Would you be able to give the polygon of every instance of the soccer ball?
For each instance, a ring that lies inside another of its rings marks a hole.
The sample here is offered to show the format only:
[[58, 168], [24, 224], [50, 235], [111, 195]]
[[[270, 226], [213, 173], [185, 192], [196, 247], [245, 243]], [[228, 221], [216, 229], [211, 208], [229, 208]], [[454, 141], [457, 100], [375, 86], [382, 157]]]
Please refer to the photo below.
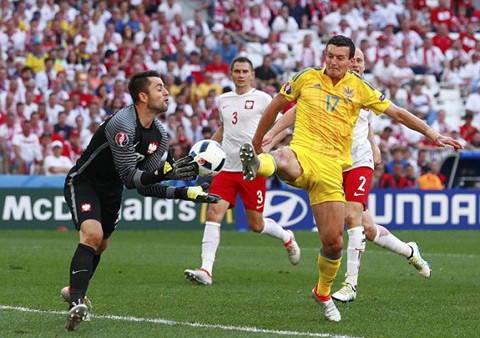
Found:
[[226, 155], [219, 143], [213, 140], [203, 140], [199, 141], [193, 145], [189, 153], [199, 165], [199, 176], [204, 177], [212, 177], [219, 173], [222, 169], [226, 159]]

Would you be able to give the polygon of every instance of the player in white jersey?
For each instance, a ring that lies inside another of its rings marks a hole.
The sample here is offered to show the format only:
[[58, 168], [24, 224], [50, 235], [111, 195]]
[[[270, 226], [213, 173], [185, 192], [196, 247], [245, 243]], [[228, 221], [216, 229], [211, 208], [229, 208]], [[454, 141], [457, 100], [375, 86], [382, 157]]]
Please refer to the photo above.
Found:
[[266, 186], [266, 178], [258, 177], [252, 182], [243, 181], [242, 166], [238, 151], [241, 145], [251, 141], [263, 112], [272, 99], [269, 95], [252, 87], [251, 82], [254, 77], [253, 65], [247, 57], [239, 57], [232, 61], [230, 68], [230, 74], [235, 87], [234, 91], [220, 95], [218, 102], [218, 108], [221, 115], [222, 125], [211, 138], [221, 143], [226, 155], [226, 162], [221, 172], [213, 178], [209, 193], [221, 195], [222, 200], [214, 206], [209, 207], [202, 242], [202, 264], [200, 269], [188, 269], [183, 272], [187, 279], [200, 284], [211, 285], [213, 266], [220, 241], [220, 229], [221, 223], [228, 209], [235, 207], [236, 195], [239, 194], [244, 204], [249, 228], [255, 232], [265, 234], [278, 239], [285, 245], [291, 264], [297, 264], [300, 258], [300, 250], [291, 231], [284, 229], [272, 219], [263, 217]]
[[[380, 150], [374, 139], [373, 131], [370, 126], [373, 116], [372, 112], [361, 110], [354, 129], [351, 154], [352, 158], [352, 166], [343, 172], [343, 185], [346, 199], [345, 220], [348, 235], [346, 279], [339, 291], [331, 295], [333, 299], [344, 302], [355, 301], [361, 255], [365, 250], [365, 238], [382, 247], [406, 257], [413, 266], [419, 271], [421, 275], [428, 278], [431, 272], [429, 264], [421, 258], [417, 244], [413, 242], [407, 244], [396, 237], [385, 228], [374, 223], [371, 215], [366, 208], [374, 169], [374, 165], [380, 164], [381, 160]], [[273, 144], [271, 136], [292, 124], [295, 118], [295, 106], [288, 111], [283, 116], [264, 138], [264, 146]], [[365, 69], [363, 53], [357, 48], [350, 68], [362, 75]]]

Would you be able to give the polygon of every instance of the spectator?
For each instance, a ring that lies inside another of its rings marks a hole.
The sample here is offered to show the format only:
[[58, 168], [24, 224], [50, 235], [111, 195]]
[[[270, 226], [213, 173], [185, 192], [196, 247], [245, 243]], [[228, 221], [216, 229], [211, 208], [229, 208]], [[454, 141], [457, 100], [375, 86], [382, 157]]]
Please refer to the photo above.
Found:
[[442, 74], [441, 79], [441, 83], [444, 88], [456, 89], [459, 88], [467, 88], [467, 80], [463, 77], [464, 75], [463, 66], [462, 68], [460, 58], [455, 57], [448, 61], [448, 65]]
[[261, 18], [260, 13], [261, 6], [257, 4], [253, 4], [250, 8], [250, 15], [244, 20], [243, 25], [243, 30], [245, 38], [249, 41], [254, 42], [262, 42], [266, 40], [270, 31], [270, 29], [267, 22]]
[[463, 117], [464, 121], [465, 121], [463, 125], [461, 125], [459, 130], [460, 134], [460, 135], [466, 142], [470, 142], [472, 139], [474, 134], [478, 131], [477, 127], [472, 124], [473, 119], [473, 115], [472, 113], [467, 111]]
[[323, 19], [327, 14], [327, 10], [326, 5], [320, 0], [313, 0], [308, 2], [305, 8], [305, 13], [302, 19], [301, 29], [310, 29], [314, 31], [325, 32], [326, 28]]
[[313, 40], [311, 34], [306, 34], [303, 38], [302, 44], [299, 48], [295, 48], [295, 54], [296, 69], [299, 70], [318, 65], [320, 59], [321, 51], [320, 51], [312, 45]]
[[431, 12], [430, 18], [431, 24], [434, 30], [439, 31], [441, 24], [446, 24], [447, 28], [450, 29], [452, 28], [452, 20], [454, 15], [451, 9], [447, 5], [447, 0], [438, 0], [438, 7], [433, 8]]
[[400, 27], [400, 31], [395, 34], [395, 44], [397, 48], [401, 48], [404, 41], [409, 41], [409, 46], [411, 51], [415, 51], [415, 50], [423, 45], [423, 41], [421, 37], [415, 30], [411, 29], [411, 25], [409, 20], [405, 16], [401, 21]]
[[93, 12], [93, 14], [91, 20], [90, 19], [87, 23], [90, 35], [94, 37], [98, 42], [102, 41], [106, 31], [106, 27], [105, 23], [102, 19], [101, 13], [98, 9]]
[[390, 150], [391, 159], [392, 159], [385, 167], [386, 172], [389, 173], [393, 173], [394, 171], [394, 166], [397, 162], [402, 164], [402, 169], [406, 169], [406, 167], [408, 163], [403, 157], [402, 150], [401, 148], [395, 147]]
[[201, 12], [197, 10], [194, 15], [194, 19], [195, 33], [196, 36], [209, 36], [211, 32], [209, 27], [205, 20], [204, 21], [201, 15]]
[[418, 184], [420, 189], [423, 190], [441, 190], [444, 188], [442, 183], [439, 177], [431, 172], [431, 168], [429, 165], [425, 165], [421, 167], [421, 174], [419, 178], [418, 179]]
[[190, 128], [186, 128], [186, 132], [187, 138], [191, 140], [194, 144], [195, 143], [203, 139], [202, 130], [203, 129], [200, 116], [196, 114], [194, 114], [190, 119]]
[[480, 150], [480, 131], [476, 131], [473, 135], [472, 138], [469, 143], [467, 147], [468, 149], [475, 150]]
[[108, 32], [108, 28], [109, 24], [113, 24], [113, 28], [116, 33], [121, 34], [124, 28], [125, 24], [122, 19], [120, 9], [116, 7], [112, 10], [112, 14], [111, 18], [106, 21], [107, 30]]
[[390, 24], [395, 27], [399, 27], [399, 23], [397, 18], [402, 14], [403, 10], [402, 6], [400, 6], [395, 3], [388, 0], [380, 0], [376, 7], [375, 7], [377, 14], [380, 18], [383, 23], [379, 28], [381, 29]]
[[402, 55], [397, 60], [396, 65], [396, 69], [394, 69], [393, 74], [393, 81], [400, 86], [406, 88], [411, 88], [411, 85], [416, 76], [414, 72], [409, 66], [407, 62], [405, 57]]
[[421, 59], [421, 64], [425, 70], [425, 74], [430, 74], [434, 75], [439, 82], [441, 74], [443, 70], [443, 64], [445, 57], [441, 49], [433, 45], [432, 39], [428, 37], [425, 37], [423, 46], [417, 50], [417, 55], [420, 61]]
[[462, 47], [467, 53], [474, 49], [477, 43], [477, 40], [475, 36], [476, 25], [473, 23], [468, 23], [467, 27], [466, 25], [466, 30], [461, 30], [460, 32], [459, 39], [461, 42]]
[[438, 161], [436, 160], [431, 160], [429, 166], [430, 164], [432, 174], [434, 174], [438, 176], [443, 186], [445, 187], [446, 181], [446, 176], [440, 172], [440, 166]]
[[189, 20], [186, 24], [186, 31], [184, 35], [182, 37], [182, 41], [184, 42], [185, 48], [186, 53], [190, 53], [195, 50], [195, 51], [199, 52], [199, 50], [195, 44], [196, 38], [195, 32], [194, 27], [195, 29], [195, 24], [193, 20]]
[[48, 99], [46, 106], [46, 111], [48, 118], [48, 122], [53, 125], [57, 124], [58, 122], [58, 116], [60, 112], [64, 111], [64, 109], [58, 102], [57, 98], [57, 94], [52, 92], [49, 96]]
[[178, 3], [174, 0], [168, 0], [161, 2], [161, 3], [158, 7], [158, 12], [161, 12], [165, 13], [165, 17], [168, 21], [172, 22], [176, 14], [180, 14], [182, 13], [182, 9], [179, 3]]
[[238, 53], [238, 47], [232, 42], [232, 38], [230, 34], [226, 33], [222, 36], [221, 44], [216, 47], [215, 53], [221, 55], [224, 62], [229, 65], [234, 58], [237, 57]]
[[16, 119], [15, 113], [11, 112], [8, 112], [5, 117], [5, 123], [0, 125], [0, 157], [2, 160], [2, 171], [7, 174], [11, 173], [10, 167], [15, 160], [15, 154], [13, 150], [13, 138], [15, 134], [21, 133], [21, 128]]
[[391, 55], [385, 54], [382, 59], [378, 61], [373, 70], [374, 77], [375, 83], [379, 90], [384, 90], [395, 80], [395, 76], [399, 73], [397, 66], [393, 63]]
[[220, 23], [216, 23], [212, 26], [211, 30], [212, 34], [208, 35], [205, 39], [205, 45], [209, 51], [215, 51], [221, 44], [222, 39], [224, 32], [224, 25]]
[[273, 85], [278, 88], [278, 82], [277, 75], [274, 70], [272, 66], [272, 57], [269, 55], [265, 55], [263, 61], [262, 65], [255, 68], [255, 79], [258, 85], [258, 89], [264, 90], [265, 86]]
[[64, 111], [62, 111], [58, 113], [58, 117], [57, 121], [58, 121], [54, 126], [54, 132], [55, 132], [61, 136], [65, 141], [69, 138], [72, 128], [71, 126], [67, 124], [66, 119], [67, 117]]
[[212, 62], [206, 65], [205, 70], [206, 72], [210, 72], [213, 78], [214, 82], [218, 83], [218, 84], [222, 85], [223, 81], [227, 79], [228, 74], [229, 70], [229, 66], [223, 59], [222, 55], [219, 53], [215, 53], [213, 56]]
[[432, 39], [433, 45], [438, 47], [445, 54], [448, 49], [452, 46], [453, 40], [450, 38], [447, 24], [443, 23], [442, 22], [439, 26], [437, 34], [434, 35]]
[[410, 97], [410, 109], [413, 114], [420, 118], [424, 120], [430, 125], [432, 124], [436, 117], [436, 112], [433, 106], [433, 99], [421, 83], [419, 82], [414, 84], [413, 91]]
[[400, 189], [407, 188], [407, 182], [406, 178], [404, 174], [403, 164], [400, 162], [395, 162], [393, 168], [393, 173], [387, 173], [383, 174], [377, 188], [386, 189], [386, 188], [393, 189]]
[[73, 165], [71, 161], [68, 157], [62, 155], [63, 148], [64, 146], [62, 142], [57, 140], [58, 141], [54, 141], [49, 145], [52, 151], [52, 155], [47, 155], [44, 160], [44, 164], [43, 168], [44, 168], [45, 175], [50, 176], [65, 176], [69, 171]]
[[415, 170], [413, 166], [411, 164], [407, 164], [405, 171], [406, 187], [407, 188], [414, 189], [418, 188], [418, 183], [417, 178], [415, 174]]
[[271, 27], [272, 31], [282, 38], [279, 39], [283, 42], [294, 44], [297, 40], [297, 33], [299, 29], [299, 25], [295, 19], [295, 18], [289, 15], [289, 7], [286, 5], [284, 5], [280, 8], [279, 15], [274, 18]]
[[431, 127], [438, 132], [443, 135], [449, 135], [451, 130], [453, 129], [451, 125], [447, 122], [446, 117], [446, 112], [444, 109], [440, 109], [437, 113], [437, 117], [435, 121], [432, 123]]
[[243, 23], [242, 18], [241, 20], [238, 10], [239, 9], [233, 8], [228, 11], [227, 16], [228, 14], [228, 19], [225, 23], [225, 29], [235, 34], [237, 37], [244, 38]]
[[38, 138], [32, 131], [31, 121], [25, 120], [22, 124], [22, 132], [14, 135], [12, 141], [13, 147], [14, 159], [11, 163], [11, 168], [17, 169], [17, 174], [22, 175], [28, 175], [35, 172], [35, 162], [40, 163], [43, 159]]

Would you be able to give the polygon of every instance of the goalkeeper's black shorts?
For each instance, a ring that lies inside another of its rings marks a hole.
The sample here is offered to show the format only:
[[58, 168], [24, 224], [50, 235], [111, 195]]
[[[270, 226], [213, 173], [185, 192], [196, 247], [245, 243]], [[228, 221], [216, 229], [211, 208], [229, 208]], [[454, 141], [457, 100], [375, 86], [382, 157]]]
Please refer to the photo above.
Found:
[[92, 219], [100, 222], [104, 233], [103, 238], [109, 238], [115, 229], [118, 223], [121, 204], [121, 193], [113, 199], [111, 195], [107, 197], [96, 191], [94, 187], [81, 179], [68, 177], [66, 180], [64, 188], [64, 196], [71, 213], [75, 228], [79, 231], [82, 223], [87, 220]]

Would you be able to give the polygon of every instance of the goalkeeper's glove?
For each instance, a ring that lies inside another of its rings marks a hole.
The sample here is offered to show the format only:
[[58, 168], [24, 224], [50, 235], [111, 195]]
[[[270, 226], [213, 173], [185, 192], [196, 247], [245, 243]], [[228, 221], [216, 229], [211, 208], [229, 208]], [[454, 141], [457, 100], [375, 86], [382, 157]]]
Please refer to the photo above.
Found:
[[187, 195], [188, 199], [196, 202], [207, 203], [214, 203], [214, 204], [218, 203], [221, 199], [221, 197], [215, 194], [211, 194], [207, 192], [208, 189], [210, 185], [207, 183], [203, 183], [202, 185], [198, 186], [188, 187], [187, 190]]
[[194, 160], [192, 156], [188, 156], [178, 159], [176, 162], [173, 157], [174, 149], [175, 148], [171, 147], [168, 152], [167, 158], [164, 166], [156, 171], [155, 174], [159, 177], [159, 181], [168, 180], [194, 180], [198, 174], [198, 164]]

